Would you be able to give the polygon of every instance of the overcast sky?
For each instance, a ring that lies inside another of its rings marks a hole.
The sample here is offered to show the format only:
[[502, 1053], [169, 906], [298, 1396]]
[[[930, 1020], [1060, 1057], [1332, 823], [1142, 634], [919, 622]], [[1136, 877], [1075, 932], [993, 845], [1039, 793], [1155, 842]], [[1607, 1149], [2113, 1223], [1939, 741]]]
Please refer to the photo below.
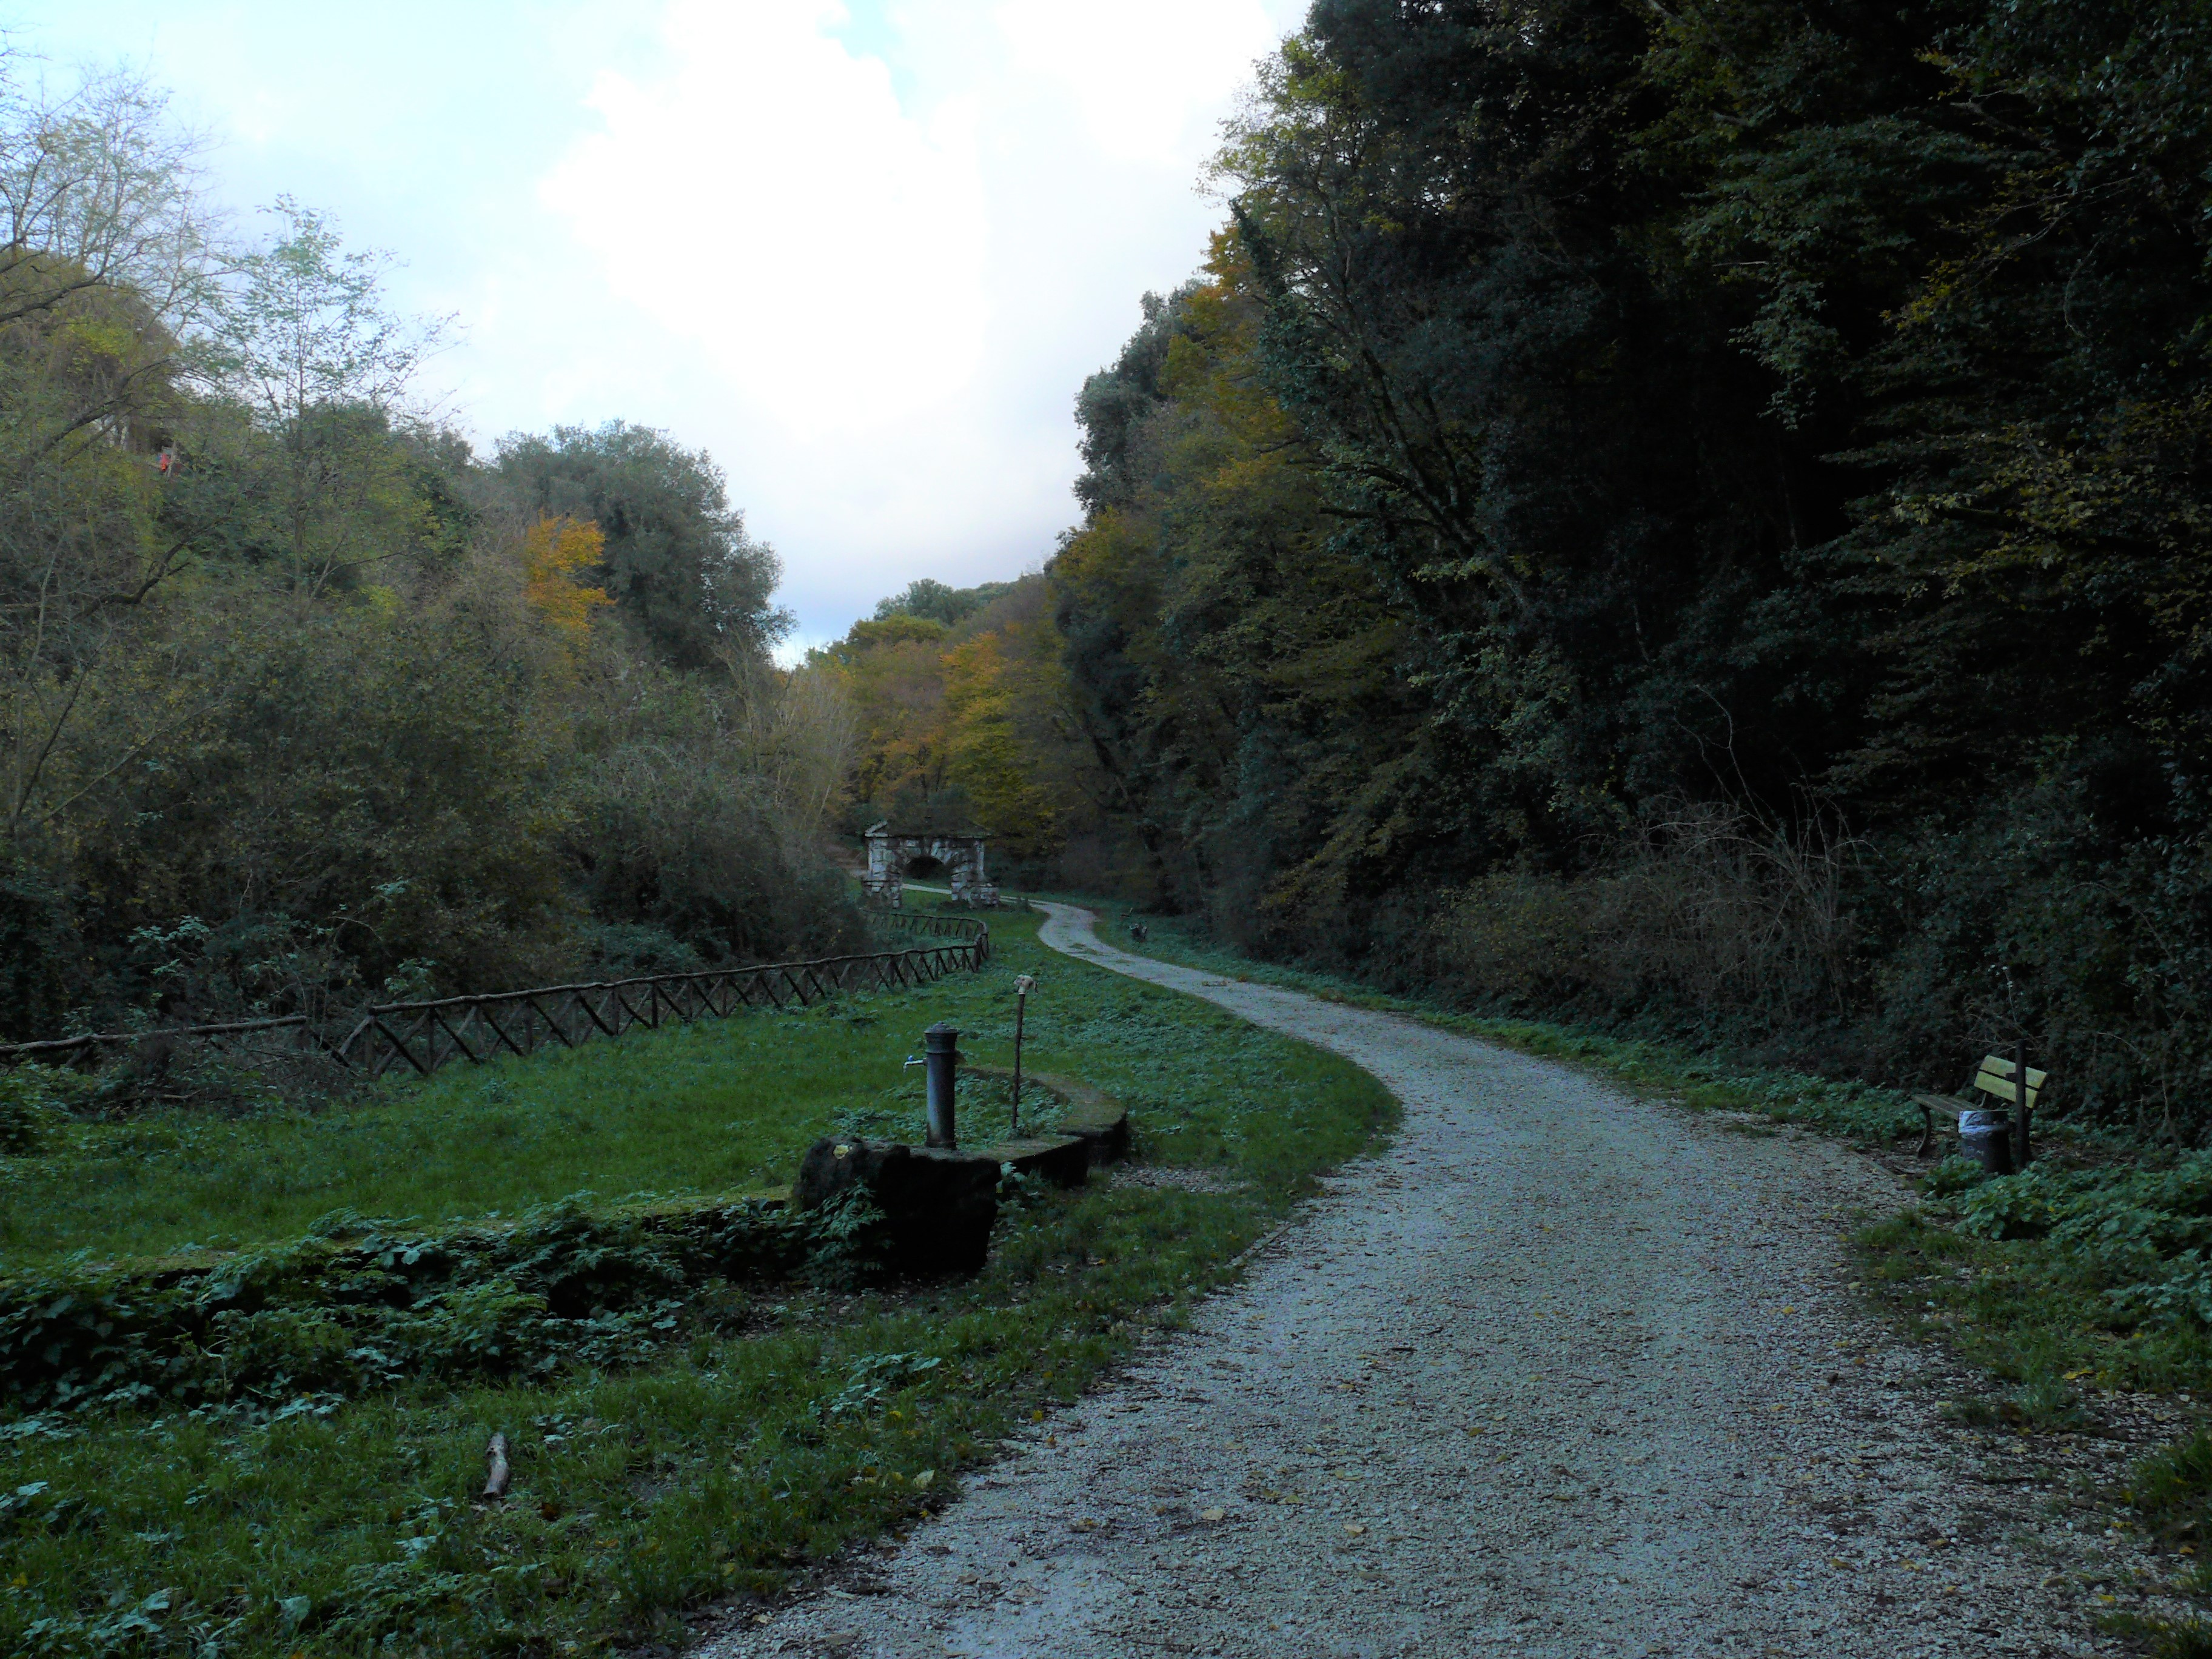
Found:
[[350, 242], [398, 254], [393, 295], [407, 309], [458, 316], [464, 340], [428, 377], [476, 436], [618, 417], [659, 427], [715, 456], [753, 530], [777, 546], [804, 641], [827, 639], [917, 575], [963, 585], [1036, 568], [1075, 512], [1073, 394], [1136, 325], [1139, 295], [1189, 276], [1222, 210], [1198, 192], [1200, 170], [1255, 63], [1302, 18], [1304, 0], [440, 0], [343, 7], [315, 0], [0, 0], [14, 44], [58, 66], [129, 61], [173, 90], [180, 113], [210, 134], [212, 183], [245, 228], [257, 207], [286, 193], [333, 216]]

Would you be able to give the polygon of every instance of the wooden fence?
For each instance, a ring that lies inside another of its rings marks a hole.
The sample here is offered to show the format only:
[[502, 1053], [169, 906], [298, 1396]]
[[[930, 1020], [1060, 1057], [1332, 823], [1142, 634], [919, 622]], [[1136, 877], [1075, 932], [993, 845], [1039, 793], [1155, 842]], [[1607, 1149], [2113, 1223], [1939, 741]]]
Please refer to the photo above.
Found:
[[988, 939], [988, 924], [975, 917], [886, 908], [870, 906], [866, 913], [872, 923], [886, 924], [898, 931], [939, 937]]
[[615, 1037], [639, 1025], [649, 1029], [760, 1007], [805, 1006], [843, 992], [921, 985], [960, 970], [979, 971], [990, 959], [988, 927], [971, 919], [922, 915], [908, 918], [906, 930], [957, 942], [810, 961], [652, 975], [475, 995], [370, 1005], [341, 1041], [329, 1042], [321, 1026], [307, 1015], [77, 1036], [0, 1046], [0, 1065], [31, 1060], [70, 1061], [105, 1049], [155, 1042], [198, 1041], [266, 1057], [316, 1058], [373, 1078], [402, 1066], [424, 1077], [456, 1058], [479, 1064], [503, 1054], [528, 1054], [547, 1046], [572, 1048], [597, 1037]]

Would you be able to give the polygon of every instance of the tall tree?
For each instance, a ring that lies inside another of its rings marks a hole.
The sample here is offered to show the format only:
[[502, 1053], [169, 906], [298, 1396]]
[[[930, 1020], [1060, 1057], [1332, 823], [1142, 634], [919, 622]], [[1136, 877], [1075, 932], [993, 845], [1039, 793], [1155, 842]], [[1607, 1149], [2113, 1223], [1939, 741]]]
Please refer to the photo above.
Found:
[[606, 539], [598, 580], [636, 635], [660, 660], [678, 668], [760, 664], [792, 622], [772, 601], [781, 568], [772, 549], [747, 534], [742, 512], [729, 506], [725, 476], [703, 451], [689, 451], [661, 432], [616, 421], [596, 428], [556, 428], [550, 437], [514, 434], [500, 443], [496, 471], [537, 515], [593, 521]]
[[444, 322], [404, 316], [390, 308], [382, 289], [390, 255], [345, 248], [338, 231], [322, 216], [283, 198], [270, 211], [279, 228], [269, 244], [243, 255], [210, 320], [209, 368], [244, 420], [225, 425], [219, 405], [199, 411], [178, 511], [208, 520], [211, 539], [281, 566], [291, 582], [306, 592], [356, 584], [410, 544], [435, 544], [446, 526], [424, 488], [422, 451], [409, 440], [409, 394], [422, 360], [445, 339]]
[[[1233, 222], [1205, 285], [1146, 309], [1121, 360], [1084, 388], [1085, 522], [1051, 565], [1074, 711], [1171, 902], [1200, 907], [1281, 948], [1406, 963], [1404, 916], [1474, 904], [1492, 939], [1565, 939], [1553, 988], [1587, 1012], [1668, 1019], [1855, 1023], [1846, 1047], [1875, 1069], [1955, 1065], [1960, 1051], [2025, 1024], [2065, 1052], [2100, 1101], [2141, 1092], [2140, 1065], [2212, 1080], [2212, 1042], [2182, 1038], [2212, 951], [2205, 778], [2212, 768], [2207, 318], [2212, 318], [2212, 58], [2197, 0], [1948, 0], [1905, 9], [1856, 0], [1712, 0], [1635, 7], [1605, 0], [1317, 0], [1229, 135], [1216, 173]], [[1726, 1001], [1746, 928], [1789, 927], [1787, 881], [1754, 895], [1751, 868], [1805, 874], [1821, 939], [1798, 989]]]

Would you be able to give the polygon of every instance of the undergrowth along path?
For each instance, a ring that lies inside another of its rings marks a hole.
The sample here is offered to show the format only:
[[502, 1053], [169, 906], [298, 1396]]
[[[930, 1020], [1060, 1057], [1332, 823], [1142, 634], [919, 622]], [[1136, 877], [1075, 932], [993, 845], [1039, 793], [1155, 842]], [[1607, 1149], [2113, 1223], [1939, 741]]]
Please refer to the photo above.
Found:
[[2104, 1534], [2092, 1494], [2038, 1465], [2027, 1446], [1946, 1424], [1940, 1402], [1973, 1382], [1866, 1316], [1854, 1294], [1844, 1237], [1853, 1217], [1898, 1206], [1895, 1178], [1832, 1140], [1636, 1099], [1583, 1073], [1390, 1015], [1130, 955], [1097, 940], [1088, 911], [1052, 905], [1043, 942], [1109, 969], [1186, 993], [1352, 1059], [1400, 1097], [1404, 1127], [1384, 1153], [1347, 1167], [1297, 1224], [1259, 1252], [1247, 1277], [1117, 1382], [1027, 1436], [1016, 1455], [850, 1583], [712, 1644], [714, 1659], [773, 1653], [1080, 1656], [1154, 1652], [1381, 1656], [1505, 1652], [1566, 1656], [2076, 1654], [2124, 1650], [2098, 1626], [2131, 1572], [2130, 1547]]

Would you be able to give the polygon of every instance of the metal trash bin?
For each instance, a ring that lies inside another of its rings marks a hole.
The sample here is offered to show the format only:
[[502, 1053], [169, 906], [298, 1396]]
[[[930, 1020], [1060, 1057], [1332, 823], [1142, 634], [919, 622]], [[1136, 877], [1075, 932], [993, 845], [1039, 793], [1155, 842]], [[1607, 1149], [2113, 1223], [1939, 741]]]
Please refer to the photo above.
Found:
[[2015, 1171], [2012, 1113], [2006, 1109], [1963, 1111], [1959, 1117], [1959, 1129], [1962, 1154], [1978, 1162], [1993, 1176], [2008, 1175]]

